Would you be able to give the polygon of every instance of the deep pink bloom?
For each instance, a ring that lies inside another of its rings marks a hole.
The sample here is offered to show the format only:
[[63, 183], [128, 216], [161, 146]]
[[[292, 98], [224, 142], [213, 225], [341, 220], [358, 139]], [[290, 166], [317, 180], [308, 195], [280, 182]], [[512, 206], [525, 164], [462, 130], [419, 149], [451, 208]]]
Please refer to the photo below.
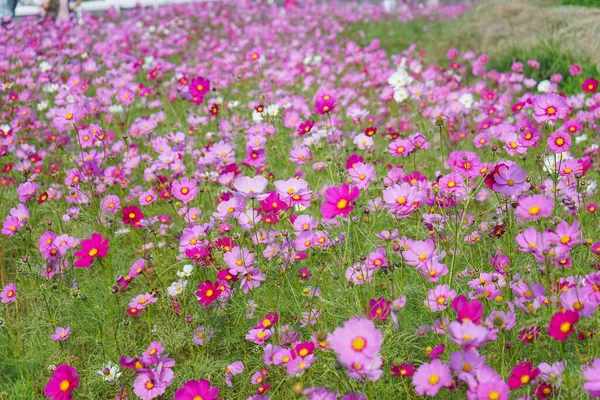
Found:
[[386, 301], [382, 296], [377, 299], [371, 299], [370, 302], [369, 313], [368, 317], [372, 320], [384, 321], [388, 318], [390, 311], [390, 307], [391, 301]]
[[195, 292], [199, 303], [205, 306], [209, 306], [222, 292], [222, 285], [218, 281], [212, 282], [209, 280], [207, 280], [203, 283], [199, 284], [199, 290]]
[[83, 249], [74, 253], [74, 256], [79, 258], [73, 264], [75, 267], [88, 268], [93, 262], [96, 257], [105, 258], [109, 249], [109, 237], [105, 238], [99, 233], [93, 233], [90, 239], [83, 240], [80, 244]]
[[584, 92], [591, 93], [596, 93], [598, 88], [599, 82], [598, 80], [593, 78], [589, 78], [584, 81], [581, 87]]
[[339, 215], [346, 216], [354, 209], [354, 206], [350, 204], [359, 197], [360, 191], [357, 187], [351, 186], [344, 182], [341, 186], [337, 187], [336, 186], [328, 188], [325, 194], [325, 200], [321, 206], [321, 213], [325, 219], [332, 219]]
[[79, 383], [79, 377], [75, 368], [74, 368], [69, 365], [64, 364], [57, 366], [52, 377], [45, 387], [44, 392], [45, 396], [53, 400], [72, 400], [72, 391], [78, 387]]
[[193, 98], [196, 104], [201, 104], [205, 94], [210, 90], [210, 81], [202, 77], [198, 77], [191, 80], [190, 84], [188, 87], [190, 94]]
[[465, 322], [469, 321], [475, 324], [480, 324], [482, 319], [483, 313], [483, 306], [479, 300], [468, 301], [465, 295], [460, 295], [455, 298], [452, 303], [452, 308], [456, 311], [457, 315], [457, 320], [461, 322]]
[[577, 311], [567, 310], [564, 312], [558, 312], [555, 314], [553, 316], [548, 327], [548, 333], [554, 340], [561, 341], [565, 341], [572, 332], [574, 332], [574, 326], [579, 320], [579, 314]]
[[508, 384], [511, 389], [517, 389], [521, 387], [526, 385], [535, 379], [540, 373], [540, 368], [533, 368], [532, 361], [526, 361], [519, 364], [513, 368], [511, 375], [508, 379]]
[[141, 220], [144, 218], [144, 215], [140, 209], [136, 206], [129, 206], [122, 209], [122, 222], [127, 225], [130, 225], [135, 228], [139, 228]]

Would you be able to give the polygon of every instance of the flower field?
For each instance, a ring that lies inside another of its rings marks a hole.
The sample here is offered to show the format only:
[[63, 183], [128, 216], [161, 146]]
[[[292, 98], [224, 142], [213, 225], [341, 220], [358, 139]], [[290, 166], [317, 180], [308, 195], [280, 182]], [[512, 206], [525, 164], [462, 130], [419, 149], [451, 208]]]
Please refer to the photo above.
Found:
[[426, 8], [405, 6], [399, 14], [389, 14], [382, 6], [286, 1], [285, 6], [259, 1], [249, 5], [230, 2], [197, 3], [91, 16], [59, 26], [30, 19], [10, 24], [0, 30], [0, 346], [0, 399], [253, 399], [368, 400], [434, 397], [442, 399], [579, 399], [600, 397], [600, 232], [598, 184], [600, 161], [598, 70], [583, 62], [547, 76], [535, 58], [515, 59], [507, 70], [492, 69], [493, 56], [466, 48], [447, 48], [441, 63], [431, 64], [417, 45], [389, 50], [381, 38], [362, 43], [371, 25], [454, 19], [468, 10], [466, 5]]

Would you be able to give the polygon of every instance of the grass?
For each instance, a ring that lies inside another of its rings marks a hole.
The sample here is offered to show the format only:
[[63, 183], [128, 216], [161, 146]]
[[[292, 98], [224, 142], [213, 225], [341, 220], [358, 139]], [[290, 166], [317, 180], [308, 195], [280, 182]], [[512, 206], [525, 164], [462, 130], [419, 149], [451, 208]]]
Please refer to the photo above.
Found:
[[[513, 62], [522, 62], [529, 77], [539, 82], [556, 74], [561, 74], [564, 80], [563, 93], [574, 94], [580, 92], [583, 79], [600, 75], [599, 63], [593, 59], [594, 55], [581, 48], [570, 40], [561, 38], [559, 32], [571, 17], [567, 12], [563, 19], [544, 21], [543, 17], [532, 17], [541, 19], [531, 23], [544, 25], [546, 31], [535, 33], [521, 44], [516, 33], [520, 27], [512, 27], [515, 33], [507, 32], [499, 33], [491, 40], [484, 40], [482, 36], [485, 32], [485, 26], [477, 25], [478, 13], [485, 12], [494, 15], [494, 7], [499, 7], [504, 3], [484, 2], [480, 6], [482, 10], [469, 10], [456, 20], [430, 20], [418, 19], [403, 23], [397, 22], [393, 16], [376, 21], [355, 23], [344, 32], [345, 36], [363, 46], [376, 39], [381, 40], [381, 47], [389, 54], [399, 54], [413, 44], [425, 53], [423, 58], [425, 62], [445, 66], [449, 65], [446, 54], [449, 49], [455, 48], [463, 52], [474, 51], [479, 54], [486, 53], [491, 55], [487, 70], [510, 71]], [[552, 5], [541, 3], [540, 15], [551, 14], [558, 18], [561, 12]], [[579, 64], [583, 70], [580, 76], [572, 77], [568, 71], [572, 64]], [[587, 37], [589, 41], [595, 41], [594, 33], [582, 27], [579, 36]], [[526, 64], [528, 60], [537, 60], [541, 67], [537, 70], [529, 69]]]

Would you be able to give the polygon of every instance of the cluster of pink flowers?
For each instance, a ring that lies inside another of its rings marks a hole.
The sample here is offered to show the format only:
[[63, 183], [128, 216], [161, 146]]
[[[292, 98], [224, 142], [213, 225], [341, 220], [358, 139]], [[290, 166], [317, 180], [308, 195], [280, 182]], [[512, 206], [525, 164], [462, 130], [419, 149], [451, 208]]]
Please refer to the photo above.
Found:
[[[15, 340], [33, 328], [52, 346], [52, 355], [35, 349], [37, 359], [51, 365], [43, 394], [54, 400], [70, 400], [73, 396], [127, 399], [126, 387], [141, 399], [218, 400], [217, 396], [261, 400], [297, 395], [316, 400], [398, 397], [449, 396], [494, 400], [564, 397], [600, 397], [600, 358], [596, 358], [596, 322], [600, 299], [600, 241], [597, 236], [600, 99], [597, 80], [580, 64], [540, 82], [531, 77], [546, 73], [537, 60], [516, 60], [507, 71], [492, 70], [489, 54], [450, 49], [442, 65], [430, 65], [414, 44], [390, 56], [377, 39], [361, 46], [362, 39], [341, 34], [350, 23], [453, 17], [464, 11], [465, 5], [430, 7], [404, 5], [398, 16], [372, 4], [325, 5], [315, 1], [251, 2], [241, 1], [175, 5], [118, 16], [110, 9], [103, 18], [83, 14], [82, 25], [69, 23], [66, 30], [24, 21], [3, 28], [0, 49], [0, 171], [2, 225], [0, 238], [1, 276], [2, 333], [15, 353], [27, 362], [33, 345]], [[147, 346], [143, 354], [97, 367], [98, 359]], [[35, 387], [40, 379], [29, 369], [12, 375]], [[77, 348], [93, 338], [102, 347]], [[98, 374], [111, 385], [97, 386]]]

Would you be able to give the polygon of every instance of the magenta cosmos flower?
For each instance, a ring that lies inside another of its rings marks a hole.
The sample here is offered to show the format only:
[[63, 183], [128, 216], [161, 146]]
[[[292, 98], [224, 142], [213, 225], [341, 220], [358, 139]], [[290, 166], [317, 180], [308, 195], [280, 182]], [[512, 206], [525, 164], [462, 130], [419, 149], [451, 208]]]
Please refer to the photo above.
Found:
[[345, 322], [343, 326], [335, 329], [328, 341], [330, 346], [337, 354], [341, 362], [346, 365], [350, 365], [359, 360], [359, 364], [366, 364], [365, 360], [371, 360], [377, 356], [382, 344], [382, 334], [380, 330], [376, 328], [373, 322], [364, 317], [362, 318], [353, 318]]
[[205, 400], [216, 400], [218, 393], [218, 387], [211, 388], [210, 382], [204, 379], [200, 379], [199, 381], [191, 380], [184, 383], [183, 387], [177, 390], [174, 394], [174, 400], [196, 400], [200, 399]]
[[568, 106], [564, 98], [557, 94], [553, 93], [537, 96], [533, 98], [533, 109], [534, 107], [533, 117], [538, 123], [542, 123], [548, 121], [555, 123], [557, 119], [563, 119], [566, 117], [568, 110]]
[[561, 341], [565, 341], [572, 332], [574, 332], [574, 326], [579, 320], [579, 313], [576, 311], [567, 310], [564, 312], [557, 312], [551, 319], [550, 323], [548, 327], [548, 333], [554, 340]]
[[90, 239], [83, 240], [81, 243], [82, 250], [75, 252], [74, 255], [79, 258], [74, 264], [75, 267], [88, 268], [93, 262], [96, 257], [105, 258], [109, 249], [108, 242], [109, 244], [109, 238], [104, 239], [100, 233], [94, 233]]
[[435, 359], [430, 363], [425, 363], [420, 366], [413, 377], [413, 384], [417, 393], [421, 395], [434, 396], [438, 393], [441, 388], [449, 386], [452, 381], [450, 370], [450, 368], [439, 360]]
[[549, 217], [552, 213], [554, 206], [554, 201], [545, 195], [537, 194], [538, 195], [526, 196], [521, 198], [516, 209], [516, 215], [526, 220], [537, 220], [542, 217]]
[[49, 398], [55, 400], [72, 400], [72, 391], [78, 387], [79, 381], [79, 377], [75, 368], [74, 368], [69, 365], [63, 364], [58, 366], [50, 380], [45, 387], [44, 394]]
[[181, 201], [186, 204], [193, 200], [196, 196], [198, 192], [198, 188], [195, 180], [184, 177], [179, 181], [173, 181], [171, 187], [171, 193], [176, 199]]
[[325, 219], [332, 219], [339, 215], [346, 216], [355, 208], [350, 204], [359, 197], [360, 193], [359, 189], [346, 183], [345, 183], [338, 187], [329, 187], [325, 193], [325, 200], [321, 206], [321, 213]]
[[6, 285], [0, 293], [0, 302], [4, 303], [8, 303], [15, 302], [16, 300], [16, 287], [14, 283], [8, 283], [10, 284]]

